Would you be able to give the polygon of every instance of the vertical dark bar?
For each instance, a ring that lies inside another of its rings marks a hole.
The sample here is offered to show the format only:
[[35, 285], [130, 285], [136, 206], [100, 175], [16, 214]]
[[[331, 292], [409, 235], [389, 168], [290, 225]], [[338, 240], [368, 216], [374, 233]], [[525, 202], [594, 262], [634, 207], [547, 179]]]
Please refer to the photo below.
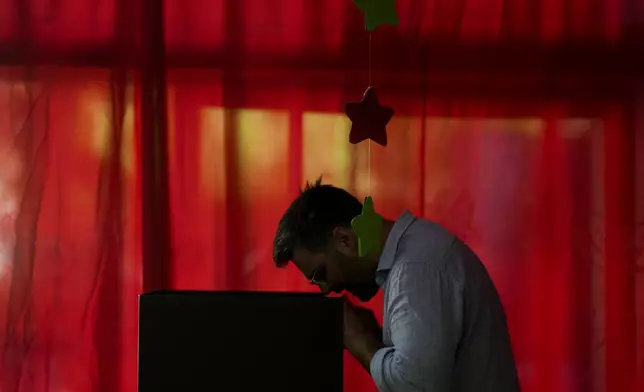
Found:
[[[421, 124], [419, 147], [419, 155], [420, 171], [419, 175], [420, 181], [419, 192], [418, 196], [420, 201], [419, 214], [423, 218], [425, 215], [426, 182], [429, 180], [426, 178], [427, 168], [426, 144], [427, 140], [427, 122], [429, 99], [429, 50], [425, 39], [419, 38], [417, 44], [421, 49], [421, 73], [422, 93]], [[422, 19], [417, 19], [417, 38], [422, 36]], [[423, 15], [422, 11], [416, 15]]]
[[122, 345], [121, 337], [122, 327], [121, 295], [122, 287], [123, 246], [123, 189], [121, 164], [122, 160], [122, 142], [127, 78], [125, 70], [120, 67], [112, 70], [111, 83], [112, 118], [109, 153], [102, 161], [98, 179], [99, 187], [97, 198], [97, 224], [98, 234], [97, 273], [95, 281], [96, 300], [95, 305], [96, 318], [92, 324], [94, 332], [94, 343], [97, 355], [97, 377], [94, 392], [107, 392], [120, 390], [122, 380], [121, 365]]
[[[303, 118], [304, 110], [308, 105], [308, 91], [301, 87], [297, 87], [295, 93], [296, 97], [290, 107], [289, 140], [289, 160], [290, 164], [289, 173], [289, 188], [293, 197], [297, 197], [302, 188], [304, 156], [303, 147], [304, 149]], [[303, 4], [304, 8], [302, 15], [307, 21], [311, 21], [307, 26], [306, 30], [302, 32], [306, 34], [306, 42], [313, 46], [321, 46], [323, 43], [319, 32], [324, 31], [323, 20], [315, 16], [325, 13], [325, 2], [306, 2]], [[322, 173], [310, 173], [315, 177], [304, 179], [307, 181], [313, 181]], [[323, 73], [328, 70], [322, 70]]]
[[92, 325], [97, 362], [97, 375], [93, 389], [96, 392], [110, 392], [122, 389], [124, 384], [123, 347], [123, 316], [122, 305], [124, 246], [124, 196], [122, 160], [123, 156], [123, 138], [126, 112], [128, 104], [128, 86], [131, 82], [131, 56], [137, 41], [137, 9], [134, 2], [126, 0], [117, 0], [115, 4], [116, 10], [114, 21], [114, 65], [110, 71], [111, 129], [108, 153], [101, 161], [96, 199], [98, 247], [97, 258], [97, 274], [95, 280], [95, 301], [93, 305], [95, 314]]
[[634, 150], [635, 133], [633, 121], [623, 108], [614, 108], [604, 130], [604, 138], [605, 170], [604, 175], [605, 203], [605, 282], [606, 308], [605, 325], [606, 349], [606, 390], [626, 392], [634, 392], [636, 379], [636, 345], [634, 344], [636, 332], [634, 236], [635, 175], [634, 168], [635, 161]]
[[140, 13], [142, 33], [141, 93], [141, 120], [142, 198], [142, 236], [143, 282], [144, 291], [170, 288], [170, 267], [171, 255], [169, 221], [169, 189], [168, 182], [166, 90], [164, 34], [164, 0], [143, 0], [143, 12]]
[[[633, 143], [634, 165], [634, 206], [636, 215], [636, 219], [634, 245], [634, 262], [636, 291], [640, 287], [637, 282], [644, 277], [644, 132], [640, 132], [644, 127], [644, 79], [641, 79], [637, 84], [635, 97], [633, 106], [634, 110], [633, 119], [634, 139]], [[637, 330], [638, 335], [636, 339], [638, 345], [636, 348], [636, 357], [644, 359], [644, 327]], [[644, 390], [644, 360], [641, 360], [636, 370], [637, 378], [637, 386], [636, 390], [640, 391]], [[641, 316], [642, 303], [641, 290], [635, 294], [638, 295], [635, 305], [638, 313], [636, 314]], [[642, 4], [642, 9], [644, 12], [644, 4]]]
[[[294, 199], [298, 196], [301, 189], [303, 174], [303, 150], [304, 146], [303, 141], [303, 119], [302, 102], [306, 97], [306, 92], [299, 87], [295, 92], [297, 105], [290, 108], [289, 119], [289, 138], [288, 143], [289, 176], [288, 182], [289, 196]], [[300, 285], [301, 281], [299, 277], [291, 275], [291, 279], [284, 282], [284, 285], [290, 290], [296, 289]], [[307, 178], [306, 181], [314, 181], [319, 174], [314, 172], [314, 178]]]
[[[343, 16], [346, 20], [341, 21], [342, 29], [342, 40], [340, 50], [342, 54], [340, 58], [342, 62], [336, 65], [342, 70], [341, 81], [341, 100], [338, 104], [338, 109], [343, 110], [343, 103], [360, 100], [364, 92], [369, 86], [369, 46], [370, 38], [365, 29], [364, 14], [351, 2], [345, 2]], [[349, 182], [347, 190], [360, 198], [365, 195], [357, 194], [357, 187], [359, 172], [359, 164], [361, 156], [360, 146], [364, 145], [364, 154], [367, 154], [367, 141], [357, 145], [350, 145]], [[373, 45], [372, 50], [377, 46], [375, 36], [370, 40]], [[360, 59], [359, 64], [355, 59]]]
[[[222, 76], [223, 92], [222, 98], [224, 109], [224, 145], [226, 212], [226, 243], [225, 260], [213, 260], [217, 263], [226, 262], [226, 283], [225, 288], [232, 290], [240, 290], [245, 288], [243, 269], [243, 259], [247, 244], [245, 227], [248, 221], [245, 217], [244, 206], [241, 201], [240, 192], [237, 146], [238, 146], [238, 110], [238, 106], [243, 105], [245, 93], [244, 71], [239, 69], [244, 52], [243, 25], [240, 21], [244, 21], [243, 12], [246, 1], [237, 0], [226, 2], [226, 21], [225, 52]], [[216, 215], [213, 219], [222, 219]], [[216, 278], [215, 281], [222, 281]]]
[[[418, 213], [420, 217], [425, 217], [425, 189], [427, 180], [426, 175], [426, 167], [427, 163], [426, 154], [427, 121], [427, 111], [426, 107], [428, 103], [426, 95], [424, 95], [423, 106], [421, 113], [421, 124], [419, 144], [418, 149], [419, 147], [418, 157], [420, 166], [419, 167], [419, 180], [420, 182], [418, 194], [419, 204], [419, 208]], [[424, 94], [428, 94], [426, 90]]]
[[573, 240], [571, 251], [574, 275], [570, 278], [571, 283], [568, 291], [572, 299], [570, 311], [574, 314], [573, 320], [574, 324], [570, 326], [572, 362], [579, 364], [579, 372], [573, 391], [593, 391], [592, 362], [593, 355], [592, 348], [592, 325], [593, 321], [592, 269], [593, 252], [597, 244], [593, 244], [593, 221], [591, 200], [593, 179], [591, 170], [592, 160], [591, 152], [592, 148], [591, 140], [593, 129], [589, 134], [577, 141], [571, 141], [572, 147], [571, 152], [572, 160], [571, 165], [573, 174], [571, 188], [574, 202], [572, 215], [573, 219]]

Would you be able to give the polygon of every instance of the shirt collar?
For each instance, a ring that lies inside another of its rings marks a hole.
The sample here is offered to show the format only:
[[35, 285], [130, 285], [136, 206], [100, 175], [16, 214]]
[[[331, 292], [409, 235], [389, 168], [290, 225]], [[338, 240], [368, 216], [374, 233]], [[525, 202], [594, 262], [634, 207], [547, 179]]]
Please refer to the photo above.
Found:
[[382, 252], [379, 261], [376, 273], [376, 283], [379, 285], [383, 285], [386, 280], [389, 273], [394, 264], [399, 242], [409, 227], [417, 218], [406, 209], [401, 216], [395, 222], [387, 238]]

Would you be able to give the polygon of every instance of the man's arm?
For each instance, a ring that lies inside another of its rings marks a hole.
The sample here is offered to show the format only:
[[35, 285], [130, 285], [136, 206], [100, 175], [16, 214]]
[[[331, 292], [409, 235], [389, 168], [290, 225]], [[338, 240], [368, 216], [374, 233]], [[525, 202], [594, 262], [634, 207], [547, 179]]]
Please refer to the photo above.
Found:
[[382, 342], [382, 329], [372, 312], [370, 310], [353, 305], [349, 302], [345, 301], [344, 308], [344, 335], [345, 347], [362, 366], [368, 371], [370, 370], [370, 364], [375, 353], [384, 346]]
[[375, 340], [369, 340], [365, 342], [366, 344], [358, 346], [354, 349], [350, 349], [349, 351], [356, 360], [368, 371], [370, 371], [370, 365], [372, 361], [374, 356], [378, 351], [384, 347], [382, 343], [374, 339]]
[[392, 298], [388, 312], [390, 331], [393, 347], [384, 348], [377, 351], [372, 358], [370, 365], [371, 374], [380, 392], [449, 392], [455, 356], [462, 332], [463, 303], [462, 288], [445, 272], [437, 271], [433, 266], [420, 262], [408, 262], [394, 269], [389, 277], [388, 290]]

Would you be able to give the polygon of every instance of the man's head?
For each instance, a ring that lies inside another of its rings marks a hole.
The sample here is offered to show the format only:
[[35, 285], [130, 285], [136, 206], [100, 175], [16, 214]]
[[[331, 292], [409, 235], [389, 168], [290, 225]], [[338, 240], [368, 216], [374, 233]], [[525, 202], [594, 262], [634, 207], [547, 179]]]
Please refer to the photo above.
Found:
[[375, 282], [375, 272], [376, 264], [370, 259], [358, 258], [357, 238], [350, 225], [353, 218], [361, 213], [362, 205], [357, 199], [345, 190], [328, 185], [322, 185], [320, 178], [313, 184], [308, 184], [286, 211], [280, 221], [274, 241], [273, 258], [277, 267], [283, 267], [291, 260], [303, 274], [324, 293], [347, 291], [364, 301], [368, 301], [376, 294], [378, 287]]

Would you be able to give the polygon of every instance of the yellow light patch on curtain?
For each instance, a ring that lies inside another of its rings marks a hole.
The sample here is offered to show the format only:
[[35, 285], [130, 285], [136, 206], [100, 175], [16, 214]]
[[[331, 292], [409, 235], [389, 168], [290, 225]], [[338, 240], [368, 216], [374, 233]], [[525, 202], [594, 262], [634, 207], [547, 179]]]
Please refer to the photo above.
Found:
[[242, 195], [253, 198], [258, 196], [265, 197], [271, 195], [282, 195], [288, 182], [286, 180], [289, 174], [289, 113], [285, 111], [261, 110], [250, 109], [236, 111], [236, 133], [237, 159], [239, 183], [245, 185], [239, 190]]
[[208, 196], [214, 199], [223, 199], [225, 196], [225, 183], [226, 177], [224, 147], [224, 109], [219, 107], [206, 108], [201, 113], [200, 119], [199, 136], [199, 181], [198, 188]]
[[572, 118], [560, 120], [557, 124], [557, 129], [559, 134], [566, 139], [576, 139], [588, 136], [590, 132], [601, 130], [602, 126], [601, 120], [584, 118]]
[[334, 114], [307, 112], [302, 117], [303, 143], [302, 160], [303, 158], [302, 181], [303, 185], [306, 181], [313, 181], [322, 174], [324, 183], [330, 183], [339, 187], [348, 187], [350, 182], [350, 155], [351, 147], [348, 130], [350, 123], [345, 114]]
[[133, 102], [134, 90], [133, 86], [127, 86], [125, 94], [125, 107], [122, 119], [113, 118], [113, 111], [110, 93], [107, 83], [97, 83], [86, 89], [80, 94], [78, 100], [78, 131], [76, 135], [76, 140], [81, 143], [81, 148], [91, 150], [98, 159], [105, 158], [111, 151], [111, 141], [117, 125], [112, 121], [123, 121], [120, 125], [122, 129], [120, 152], [122, 168], [125, 175], [132, 176], [135, 170], [135, 159], [136, 155], [134, 137], [134, 106]]
[[108, 90], [106, 84], [103, 83], [99, 84], [93, 84], [78, 95], [77, 104], [78, 115], [77, 119], [80, 131], [76, 136], [82, 147], [89, 148], [97, 157], [102, 158], [109, 153], [111, 128], [110, 107], [108, 99]]
[[134, 89], [132, 86], [128, 86], [125, 95], [126, 102], [125, 111], [123, 116], [121, 148], [121, 161], [124, 172], [129, 176], [133, 176], [136, 166], [135, 136], [134, 129], [134, 106], [133, 102], [134, 94]]
[[476, 118], [470, 118], [466, 119], [453, 120], [455, 124], [460, 124], [466, 129], [470, 129], [480, 123], [480, 131], [507, 133], [505, 132], [519, 133], [527, 137], [534, 138], [541, 137], [544, 125], [544, 121], [542, 119], [534, 118], [522, 118], [512, 119], [498, 118], [494, 119]]

